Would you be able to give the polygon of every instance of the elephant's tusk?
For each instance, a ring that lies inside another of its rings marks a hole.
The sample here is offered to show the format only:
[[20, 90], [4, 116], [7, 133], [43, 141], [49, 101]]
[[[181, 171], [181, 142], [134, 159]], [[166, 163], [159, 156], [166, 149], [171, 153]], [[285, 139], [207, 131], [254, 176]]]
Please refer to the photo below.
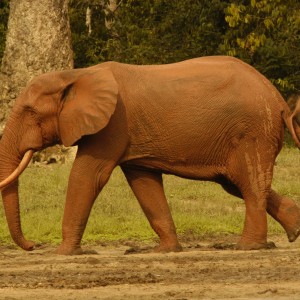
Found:
[[1, 182], [0, 183], [0, 189], [2, 189], [11, 183], [18, 178], [28, 165], [33, 155], [34, 151], [33, 150], [29, 150], [24, 154], [23, 158], [17, 168], [5, 179]]

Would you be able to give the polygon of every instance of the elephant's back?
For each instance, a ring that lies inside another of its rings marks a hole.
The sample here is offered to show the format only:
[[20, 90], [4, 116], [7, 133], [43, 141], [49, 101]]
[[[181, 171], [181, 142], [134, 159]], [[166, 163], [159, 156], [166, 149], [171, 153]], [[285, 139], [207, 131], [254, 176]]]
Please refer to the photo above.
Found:
[[201, 164], [208, 164], [212, 161], [218, 161], [215, 157], [222, 153], [218, 160], [224, 162], [229, 152], [245, 137], [251, 139], [259, 132], [272, 140], [278, 136], [282, 126], [280, 99], [277, 91], [264, 77], [251, 67], [236, 59], [227, 57], [205, 57], [168, 65], [148, 66], [115, 65], [114, 73], [120, 86], [120, 94], [126, 108], [131, 147], [128, 157], [138, 157], [145, 155], [162, 161], [167, 156], [173, 164], [179, 159], [183, 162], [188, 158]]
[[[249, 65], [236, 58], [225, 56], [207, 56], [188, 60], [176, 63], [161, 65], [133, 65], [118, 63], [112, 63], [111, 67], [115, 77], [120, 87], [120, 92], [130, 100], [143, 99], [143, 102], [156, 103], [161, 107], [193, 105], [209, 105], [211, 100], [213, 106], [227, 104], [234, 98], [234, 101], [242, 101], [246, 106], [248, 101], [253, 106], [254, 102], [259, 102], [259, 99], [253, 99], [253, 97], [262, 97], [270, 99], [270, 93], [277, 94], [274, 98], [277, 102], [282, 100], [280, 96], [271, 83], [261, 74]], [[213, 99], [219, 99], [218, 103]], [[139, 106], [142, 101], [138, 101]]]
[[253, 118], [260, 115], [263, 110], [270, 109], [277, 114], [281, 113], [284, 101], [272, 84], [262, 75], [250, 66], [235, 58], [224, 56], [212, 56], [193, 59], [177, 63], [162, 65], [140, 66], [114, 63], [113, 72], [120, 87], [120, 94], [129, 113], [140, 115], [151, 113], [155, 118], [172, 119], [176, 122], [180, 116], [184, 115], [195, 121], [200, 121], [207, 116], [214, 120], [226, 115], [233, 117], [238, 114], [249, 115]]

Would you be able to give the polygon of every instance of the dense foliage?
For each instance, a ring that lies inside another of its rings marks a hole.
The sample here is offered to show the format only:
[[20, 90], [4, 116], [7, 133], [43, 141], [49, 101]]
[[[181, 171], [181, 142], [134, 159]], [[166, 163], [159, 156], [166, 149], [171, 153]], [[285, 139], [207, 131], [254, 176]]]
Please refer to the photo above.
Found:
[[[251, 64], [265, 75], [286, 95], [296, 90], [300, 91], [300, 2], [296, 0], [189, 0], [170, 1], [166, 0], [125, 0], [119, 1], [119, 5], [111, 16], [113, 22], [111, 28], [106, 28], [104, 10], [99, 4], [100, 1], [87, 1], [73, 0], [71, 4], [72, 10], [70, 15], [72, 24], [74, 47], [76, 55], [75, 62], [77, 66], [83, 66], [106, 60], [115, 60], [124, 62], [145, 64], [174, 62], [188, 58], [207, 55], [230, 55], [238, 57]], [[91, 36], [87, 35], [85, 25], [85, 9], [89, 5], [93, 8], [92, 25], [93, 30]], [[81, 6], [81, 26], [78, 20], [78, 2]]]
[[287, 93], [293, 90], [300, 90], [300, 2], [296, 0], [240, 0], [238, 1], [233, 1], [225, 8], [226, 20], [229, 26], [220, 45], [220, 49], [223, 53], [238, 57], [251, 64], [269, 78], [282, 92]]
[[[286, 95], [300, 89], [300, 2], [296, 0], [148, 0], [116, 0], [116, 5], [111, 13], [107, 10], [108, 0], [69, 0], [71, 26], [76, 67], [82, 67], [108, 60], [113, 60], [131, 63], [150, 64], [174, 62], [189, 58], [207, 55], [230, 55], [238, 57], [252, 65], [264, 74]], [[6, 0], [0, 3], [0, 57], [4, 46], [4, 36], [7, 19], [7, 3], [10, 1]], [[89, 35], [86, 25], [86, 13], [88, 6], [91, 10], [91, 32]]]
[[218, 0], [182, 0], [178, 1], [158, 0], [129, 0], [121, 1], [114, 12], [107, 16], [112, 22], [111, 28], [106, 28], [104, 10], [99, 1], [94, 1], [90, 6], [92, 10], [92, 34], [88, 36], [85, 24], [85, 11], [91, 1], [71, 0], [70, 5], [70, 16], [75, 54], [75, 65], [82, 66], [105, 60], [114, 60], [131, 63], [146, 64], [164, 63], [173, 62], [193, 57], [215, 54], [226, 28], [224, 10], [226, 6], [224, 1]]
[[220, 0], [183, 0], [179, 1], [157, 0], [131, 0], [124, 2], [123, 6], [115, 16], [115, 21], [113, 30], [117, 33], [117, 37], [110, 39], [107, 45], [107, 54], [109, 58], [124, 61], [135, 63], [168, 63], [183, 60], [188, 58], [214, 54], [225, 31], [226, 25], [224, 17], [224, 3]]

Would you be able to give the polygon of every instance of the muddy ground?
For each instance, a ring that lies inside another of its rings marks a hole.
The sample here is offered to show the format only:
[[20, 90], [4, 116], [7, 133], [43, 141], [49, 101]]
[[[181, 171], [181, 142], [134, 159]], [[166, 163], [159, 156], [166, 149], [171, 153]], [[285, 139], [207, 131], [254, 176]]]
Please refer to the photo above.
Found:
[[[27, 253], [20, 250], [0, 247], [0, 299], [58, 299], [62, 300], [69, 299], [205, 299], [300, 299], [300, 240], [290, 245], [282, 235], [281, 237], [271, 237], [276, 243], [277, 249], [249, 252], [232, 250], [225, 245], [234, 241], [237, 237], [216, 238], [212, 240], [200, 241], [195, 240], [184, 242], [184, 252], [164, 254], [142, 253], [136, 252], [137, 247], [145, 247], [134, 242], [126, 242], [94, 246], [87, 246], [83, 248], [96, 250], [99, 254], [66, 257], [53, 254], [54, 248], [50, 246], [44, 246], [33, 252]], [[131, 254], [124, 255], [125, 251]]]

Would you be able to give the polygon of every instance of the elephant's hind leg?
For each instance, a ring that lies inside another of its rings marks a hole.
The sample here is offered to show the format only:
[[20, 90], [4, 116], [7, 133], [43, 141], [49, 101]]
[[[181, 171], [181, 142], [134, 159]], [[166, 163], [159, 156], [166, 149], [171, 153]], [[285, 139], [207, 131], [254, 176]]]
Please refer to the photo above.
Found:
[[183, 250], [178, 241], [175, 226], [170, 211], [164, 192], [162, 178], [162, 174], [148, 171], [144, 171], [132, 169], [123, 168], [124, 173], [130, 186], [139, 202], [151, 226], [159, 237], [160, 241], [159, 246], [154, 249], [155, 252], [175, 252]]
[[[293, 200], [287, 197], [284, 197], [278, 194], [273, 190], [271, 190], [267, 199], [267, 213], [272, 217], [278, 222], [279, 222], [286, 232], [290, 242], [294, 242], [300, 234], [300, 209]], [[241, 198], [243, 198], [239, 190], [232, 184], [227, 180], [223, 178], [217, 181], [220, 185], [221, 184], [225, 191], [234, 196]]]
[[246, 250], [252, 250], [265, 248], [269, 248], [270, 246], [267, 242], [267, 198], [270, 192], [273, 173], [273, 167], [272, 158], [264, 156], [263, 153], [258, 145], [252, 144], [252, 149], [248, 144], [247, 148], [239, 149], [239, 152], [232, 158], [229, 178], [236, 186], [241, 193], [245, 202], [246, 210], [244, 226], [241, 238], [237, 245], [237, 249]]
[[296, 205], [294, 201], [287, 197], [282, 197], [274, 191], [272, 189], [267, 200], [267, 212], [276, 220], [280, 223], [285, 230], [287, 234], [289, 241], [291, 242], [295, 241], [300, 234], [300, 208]]

